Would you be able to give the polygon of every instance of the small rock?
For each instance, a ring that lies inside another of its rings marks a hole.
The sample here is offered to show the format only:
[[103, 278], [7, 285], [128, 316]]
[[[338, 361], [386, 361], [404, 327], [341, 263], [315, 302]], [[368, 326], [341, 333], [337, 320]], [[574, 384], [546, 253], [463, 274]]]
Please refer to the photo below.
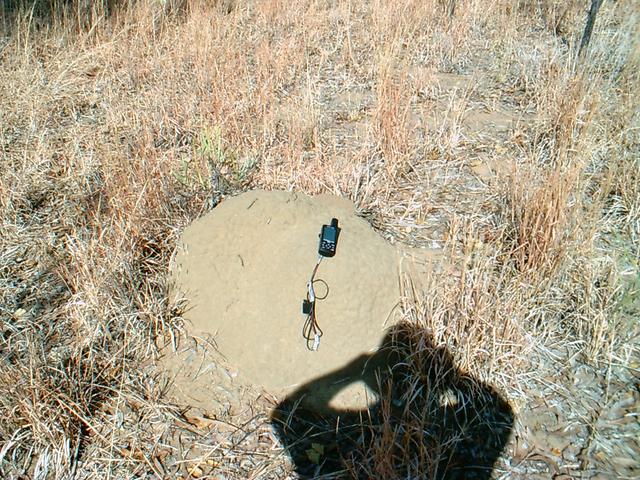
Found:
[[578, 456], [581, 450], [581, 447], [574, 443], [572, 443], [565, 448], [562, 453], [562, 457], [565, 461], [569, 462], [574, 463], [578, 461]]
[[570, 446], [571, 441], [568, 437], [561, 434], [549, 434], [547, 438], [548, 444], [548, 448], [550, 448], [553, 453], [559, 453], [563, 451], [569, 444]]
[[533, 448], [542, 452], [549, 452], [555, 457], [560, 456], [562, 451], [571, 443], [570, 439], [561, 434], [549, 433], [540, 430], [534, 432], [530, 435], [529, 440], [532, 444]]
[[558, 418], [556, 414], [548, 410], [542, 411], [537, 410], [531, 413], [532, 417], [531, 424], [541, 427], [545, 430], [549, 431], [553, 431], [557, 429], [558, 425]]

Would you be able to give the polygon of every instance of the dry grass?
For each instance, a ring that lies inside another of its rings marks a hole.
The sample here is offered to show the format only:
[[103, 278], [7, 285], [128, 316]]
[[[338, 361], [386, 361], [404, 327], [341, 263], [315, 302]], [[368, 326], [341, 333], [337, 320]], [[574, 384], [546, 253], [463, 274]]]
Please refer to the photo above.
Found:
[[[322, 2], [269, 0], [261, 2], [44, 2], [35, 8], [4, 6], [0, 44], [0, 371], [0, 469], [1, 475], [130, 477], [148, 472], [161, 476], [156, 447], [173, 420], [176, 408], [164, 404], [161, 385], [140, 366], [155, 355], [155, 338], [175, 335], [180, 328], [179, 310], [168, 298], [166, 267], [181, 229], [224, 196], [247, 188], [294, 189], [310, 193], [329, 192], [349, 197], [386, 237], [416, 245], [446, 246], [451, 262], [427, 293], [407, 290], [405, 315], [433, 332], [437, 344], [450, 346], [460, 367], [509, 391], [517, 403], [533, 376], [527, 360], [533, 352], [562, 342], [597, 365], [636, 355], [635, 327], [617, 306], [628, 299], [624, 280], [638, 275], [640, 251], [640, 181], [638, 111], [638, 11], [633, 1], [605, 2], [587, 58], [576, 64], [576, 49], [584, 19], [584, 2], [457, 2], [453, 17], [446, 15], [453, 2], [423, 1]], [[472, 112], [508, 111], [515, 120], [506, 132], [474, 131], [467, 120]], [[469, 167], [476, 162], [493, 164], [496, 175], [482, 180]], [[384, 451], [371, 451], [363, 459], [363, 471], [383, 460]], [[345, 104], [340, 98], [346, 91], [354, 97]], [[465, 79], [466, 83], [452, 84], [449, 77]]]

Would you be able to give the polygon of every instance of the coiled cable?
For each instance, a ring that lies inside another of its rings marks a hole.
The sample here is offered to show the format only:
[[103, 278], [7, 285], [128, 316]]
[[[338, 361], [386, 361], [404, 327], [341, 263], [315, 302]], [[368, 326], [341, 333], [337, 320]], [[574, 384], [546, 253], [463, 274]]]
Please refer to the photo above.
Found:
[[[307, 284], [307, 293], [305, 302], [303, 304], [303, 310], [307, 315], [303, 327], [302, 334], [306, 341], [307, 348], [312, 351], [317, 351], [319, 347], [320, 342], [323, 332], [317, 321], [316, 312], [316, 300], [323, 300], [328, 296], [329, 292], [328, 284], [323, 279], [314, 279], [317, 272], [323, 256], [319, 256], [316, 264], [313, 270], [309, 281]], [[322, 296], [318, 296], [315, 291], [315, 284], [322, 283], [326, 288], [326, 293]]]

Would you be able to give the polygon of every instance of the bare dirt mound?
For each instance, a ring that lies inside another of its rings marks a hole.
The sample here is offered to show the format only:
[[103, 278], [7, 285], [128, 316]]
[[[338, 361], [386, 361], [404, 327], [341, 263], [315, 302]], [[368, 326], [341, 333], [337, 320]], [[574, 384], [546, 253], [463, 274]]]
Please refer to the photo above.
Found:
[[[233, 367], [241, 381], [259, 386], [276, 395], [289, 393], [299, 385], [334, 372], [364, 353], [370, 353], [378, 347], [399, 298], [398, 268], [400, 256], [395, 248], [378, 235], [365, 220], [356, 216], [353, 206], [348, 200], [328, 195], [312, 197], [301, 194], [282, 192], [252, 191], [226, 201], [186, 229], [172, 267], [178, 292], [188, 297], [190, 308], [185, 316], [192, 324], [192, 335], [212, 336], [219, 351]], [[335, 257], [322, 260], [316, 277], [325, 281], [328, 289], [321, 283], [316, 285], [317, 295], [327, 297], [317, 302], [317, 317], [324, 334], [318, 351], [309, 351], [302, 335], [304, 319], [300, 306], [307, 293], [306, 285], [318, 257], [318, 235], [323, 224], [328, 224], [334, 217], [339, 219], [341, 231]], [[361, 408], [374, 400], [363, 385], [352, 385], [330, 401], [333, 408]]]

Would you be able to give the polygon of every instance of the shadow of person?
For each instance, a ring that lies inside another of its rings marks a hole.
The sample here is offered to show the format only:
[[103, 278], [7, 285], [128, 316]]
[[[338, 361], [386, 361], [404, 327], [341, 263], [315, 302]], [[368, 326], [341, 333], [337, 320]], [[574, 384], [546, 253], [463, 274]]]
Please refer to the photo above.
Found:
[[[302, 478], [423, 479], [489, 479], [496, 461], [507, 442], [513, 423], [513, 413], [508, 404], [494, 388], [467, 375], [455, 366], [451, 355], [446, 348], [435, 346], [428, 331], [408, 323], [402, 323], [390, 329], [376, 352], [370, 355], [362, 355], [344, 367], [303, 385], [277, 405], [270, 416], [277, 435], [293, 462], [295, 470]], [[332, 407], [329, 402], [342, 390], [355, 382], [363, 382], [376, 393], [377, 401], [371, 408], [360, 410], [349, 410]]]

